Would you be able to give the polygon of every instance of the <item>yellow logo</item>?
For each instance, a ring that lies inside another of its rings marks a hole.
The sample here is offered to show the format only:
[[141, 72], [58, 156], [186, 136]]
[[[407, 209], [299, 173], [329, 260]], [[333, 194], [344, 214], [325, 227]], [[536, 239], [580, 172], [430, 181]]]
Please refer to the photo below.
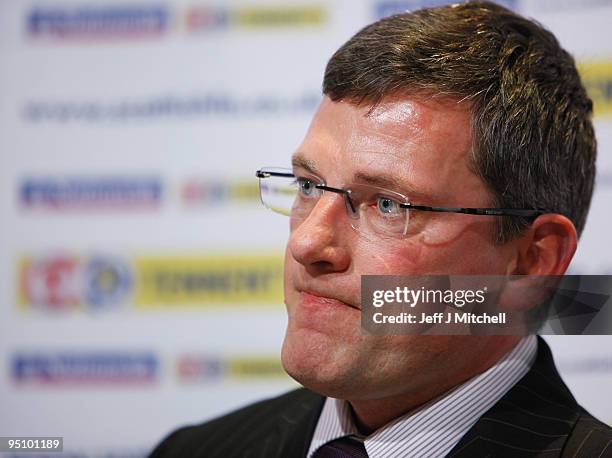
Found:
[[240, 379], [245, 378], [283, 378], [287, 376], [278, 357], [243, 357], [241, 358], [232, 358], [228, 360], [229, 369], [229, 373], [231, 377]]
[[267, 304], [281, 304], [283, 300], [283, 257], [276, 255], [252, 255], [248, 256], [217, 256], [203, 257], [193, 256], [139, 257], [134, 260], [138, 286], [135, 298], [136, 306], [142, 308], [154, 308], [179, 305], [211, 305], [236, 304], [252, 305]]
[[239, 381], [246, 381], [256, 379], [282, 379], [290, 381], [282, 366], [279, 356], [265, 355], [247, 355], [227, 357], [201, 354], [184, 354], [178, 356], [176, 364], [176, 374], [179, 381], [185, 383], [191, 383], [212, 382], [230, 378]]
[[191, 206], [220, 206], [234, 203], [245, 204], [255, 204], [260, 205], [259, 183], [254, 179], [248, 179], [228, 181], [220, 181], [200, 179], [191, 179], [182, 186], [181, 195], [183, 202]]
[[245, 6], [232, 8], [201, 5], [190, 7], [186, 12], [186, 29], [191, 32], [222, 31], [234, 28], [254, 30], [294, 27], [317, 27], [323, 25], [327, 19], [326, 9], [321, 6], [304, 5], [300, 6]]
[[612, 115], [612, 60], [598, 61], [584, 62], [578, 65], [578, 68], [583, 82], [589, 95], [593, 102], [594, 106], [594, 116], [608, 116]]
[[247, 28], [257, 28], [297, 26], [305, 26], [320, 25], [324, 23], [325, 19], [325, 12], [322, 7], [312, 6], [304, 6], [302, 7], [246, 7], [238, 9], [234, 12], [234, 18], [236, 23], [241, 26]]

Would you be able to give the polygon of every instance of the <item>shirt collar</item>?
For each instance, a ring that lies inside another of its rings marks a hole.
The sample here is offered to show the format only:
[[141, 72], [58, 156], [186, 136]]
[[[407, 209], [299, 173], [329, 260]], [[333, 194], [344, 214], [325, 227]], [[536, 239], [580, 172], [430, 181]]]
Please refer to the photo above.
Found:
[[[401, 456], [411, 457], [444, 456], [451, 450], [482, 415], [506, 394], [530, 369], [535, 359], [537, 351], [537, 339], [535, 335], [525, 337], [508, 353], [492, 367], [418, 409], [396, 419], [364, 438], [364, 444], [370, 458], [381, 458]], [[353, 421], [350, 406], [345, 400], [327, 398], [318, 421], [307, 456], [309, 458], [322, 445], [332, 440], [348, 435], [361, 436]]]

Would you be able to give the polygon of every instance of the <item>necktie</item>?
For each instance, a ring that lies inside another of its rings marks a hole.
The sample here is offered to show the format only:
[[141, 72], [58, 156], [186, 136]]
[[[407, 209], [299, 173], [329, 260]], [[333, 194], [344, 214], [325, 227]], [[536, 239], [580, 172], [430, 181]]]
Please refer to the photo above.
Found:
[[328, 442], [318, 449], [312, 456], [312, 458], [368, 458], [368, 456], [364, 445], [362, 441], [353, 436], [347, 436]]

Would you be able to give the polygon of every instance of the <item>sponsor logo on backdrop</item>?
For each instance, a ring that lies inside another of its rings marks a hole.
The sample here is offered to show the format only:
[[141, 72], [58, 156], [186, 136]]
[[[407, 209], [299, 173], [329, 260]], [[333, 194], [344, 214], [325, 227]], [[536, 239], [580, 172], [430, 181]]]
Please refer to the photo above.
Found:
[[[374, 6], [374, 14], [376, 19], [378, 19], [395, 14], [411, 11], [426, 7], [433, 7], [447, 5], [455, 2], [448, 0], [389, 0], [376, 2]], [[498, 0], [494, 2], [511, 9], [517, 9], [518, 0]]]
[[138, 286], [135, 297], [136, 306], [143, 308], [171, 307], [183, 305], [246, 304], [279, 304], [283, 302], [283, 257], [274, 255], [250, 256], [218, 256], [204, 257], [186, 256], [164, 257], [140, 257], [135, 260]]
[[251, 178], [240, 180], [234, 180], [230, 181], [218, 180], [198, 179], [194, 178], [185, 182], [181, 189], [181, 199], [183, 203], [189, 206], [206, 207], [211, 207], [230, 204], [251, 204], [260, 202], [260, 195], [257, 181]]
[[131, 269], [125, 262], [120, 261], [106, 257], [94, 257], [86, 263], [84, 279], [85, 302], [95, 309], [114, 305], [122, 303], [130, 292], [133, 286], [133, 279]]
[[176, 366], [176, 374], [179, 381], [183, 383], [197, 383], [218, 381], [222, 379], [250, 380], [255, 379], [282, 379], [287, 377], [278, 356], [257, 356], [229, 357], [225, 358], [211, 355], [186, 354], [178, 356]]
[[601, 60], [599, 61], [586, 61], [578, 64], [578, 68], [583, 82], [594, 105], [594, 116], [608, 116], [612, 115], [612, 60]]
[[202, 256], [143, 256], [128, 260], [119, 257], [96, 255], [88, 257], [80, 257], [62, 254], [37, 258], [24, 256], [19, 265], [19, 290], [18, 307], [23, 310], [60, 311], [103, 311], [115, 309], [119, 306], [134, 303], [138, 309], [185, 306], [198, 306], [268, 304], [282, 304], [282, 255]]
[[165, 6], [140, 4], [126, 5], [117, 4], [111, 5], [82, 5], [57, 7], [37, 6], [27, 14], [26, 25], [28, 35], [35, 38], [49, 38], [67, 40], [149, 37], [159, 36], [167, 30], [169, 22], [169, 12]]
[[[119, 4], [99, 5], [82, 4], [61, 6], [36, 6], [27, 13], [25, 23], [27, 35], [37, 39], [48, 38], [65, 41], [69, 40], [74, 41], [145, 38], [158, 37], [165, 34], [178, 23], [172, 24], [172, 14], [168, 7], [158, 4], [153, 5], [141, 4], [123, 5]], [[182, 9], [177, 8], [173, 13], [182, 18], [184, 28], [189, 32], [208, 32], [235, 29], [244, 30], [302, 28], [320, 27], [327, 22], [327, 10], [324, 6], [308, 5], [235, 6], [231, 7], [201, 4]]]
[[125, 303], [133, 289], [133, 274], [130, 267], [125, 260], [109, 256], [94, 256], [84, 259], [68, 255], [57, 255], [38, 258], [24, 257], [20, 264], [20, 293], [19, 304], [21, 308], [53, 311], [72, 310], [104, 310]]
[[72, 210], [129, 209], [141, 208], [148, 209], [158, 207], [161, 201], [163, 187], [160, 179], [154, 178], [131, 178], [127, 177], [87, 178], [27, 178], [22, 181], [19, 192], [19, 200], [22, 207], [30, 209], [41, 209], [57, 211]]
[[12, 379], [19, 384], [26, 384], [30, 383], [54, 385], [73, 384], [102, 384], [149, 383], [157, 380], [159, 373], [159, 364], [155, 355], [145, 352], [117, 352], [98, 351], [94, 352], [27, 352], [15, 354], [12, 359]]
[[119, 100], [112, 102], [90, 101], [31, 101], [26, 103], [22, 112], [23, 119], [29, 123], [58, 123], [65, 124], [73, 122], [86, 123], [131, 122], [176, 119], [190, 120], [206, 117], [228, 118], [312, 114], [321, 99], [320, 91], [314, 90], [293, 95], [267, 94], [240, 96], [232, 94], [215, 92], [184, 96], [174, 95], [154, 96]]
[[187, 30], [191, 32], [214, 31], [225, 30], [230, 28], [249, 29], [262, 29], [296, 27], [306, 27], [321, 26], [326, 22], [327, 12], [322, 6], [292, 6], [288, 5], [278, 6], [252, 6], [232, 7], [208, 6], [203, 5], [190, 7], [185, 14], [185, 23]]

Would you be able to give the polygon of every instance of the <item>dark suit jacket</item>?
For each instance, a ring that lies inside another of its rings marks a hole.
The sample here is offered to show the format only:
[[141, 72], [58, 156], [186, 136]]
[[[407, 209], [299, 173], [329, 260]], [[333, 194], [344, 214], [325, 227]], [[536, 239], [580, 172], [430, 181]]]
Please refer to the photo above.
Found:
[[[539, 337], [538, 355], [532, 368], [505, 396], [481, 417], [447, 456], [456, 458], [505, 457], [519, 458], [528, 457], [558, 457], [585, 458], [612, 457], [612, 429], [599, 421], [578, 405], [556, 370], [550, 350], [544, 341]], [[201, 425], [182, 428], [168, 436], [152, 453], [152, 458], [189, 457], [230, 458], [235, 457], [252, 458], [305, 457], [325, 398], [306, 389], [298, 389], [276, 398], [260, 402]]]

